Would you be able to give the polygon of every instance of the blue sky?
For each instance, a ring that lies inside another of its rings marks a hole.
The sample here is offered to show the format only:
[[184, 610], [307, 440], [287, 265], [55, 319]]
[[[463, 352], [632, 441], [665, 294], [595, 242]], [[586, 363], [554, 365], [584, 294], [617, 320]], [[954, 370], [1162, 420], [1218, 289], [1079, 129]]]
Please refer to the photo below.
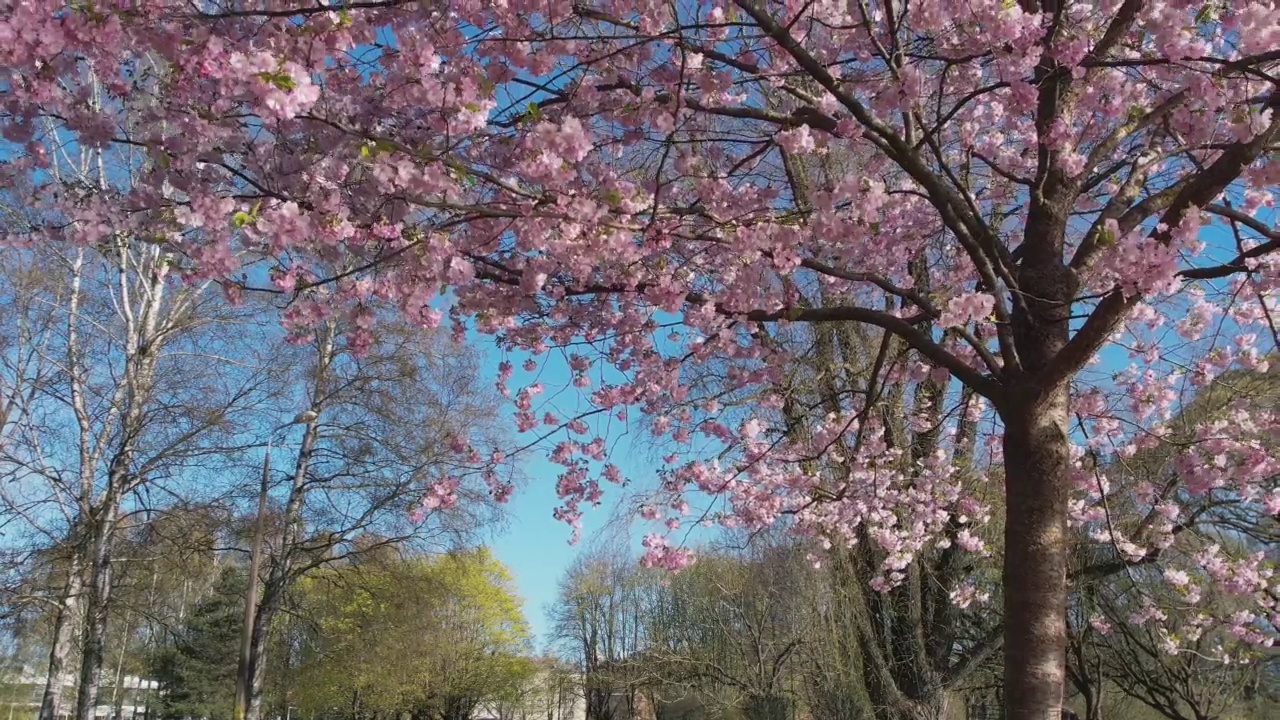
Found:
[[[608, 462], [620, 468], [627, 484], [620, 486], [601, 480], [605, 495], [600, 507], [583, 507], [581, 539], [571, 546], [572, 528], [552, 515], [561, 504], [555, 488], [562, 467], [546, 459], [554, 444], [571, 436], [563, 429], [527, 450], [518, 458], [526, 481], [506, 504], [506, 523], [486, 537], [487, 544], [511, 572], [524, 603], [525, 614], [541, 651], [549, 641], [547, 614], [556, 598], [559, 581], [578, 556], [597, 548], [627, 551], [639, 563], [643, 535], [669, 532], [660, 521], [646, 521], [636, 515], [641, 503], [653, 500], [664, 453], [674, 451], [688, 460], [690, 451], [712, 453], [709, 444], [676, 445], [667, 437], [657, 439], [643, 426], [638, 408], [631, 407], [629, 420], [620, 421], [610, 415], [589, 418], [590, 434], [572, 437], [584, 442], [598, 435], [606, 441]], [[467, 340], [481, 355], [480, 380], [487, 383], [497, 380], [500, 361], [509, 360], [515, 368], [507, 385], [512, 396], [535, 381], [545, 386], [545, 393], [537, 397], [532, 408], [538, 416], [549, 410], [565, 421], [594, 407], [586, 401], [591, 389], [574, 388], [567, 358], [554, 348], [540, 356], [527, 353], [505, 353], [497, 348], [494, 338], [472, 330]], [[703, 527], [695, 514], [678, 530], [669, 534], [671, 540], [687, 547], [707, 541], [719, 532], [718, 526]], [[625, 375], [596, 357], [590, 375], [596, 385], [625, 382]], [[689, 491], [684, 494], [699, 510], [723, 507], [722, 501]], [[517, 448], [535, 440], [551, 428], [541, 427], [513, 437]], [[514, 430], [515, 404], [507, 400], [503, 412]], [[680, 317], [659, 312], [655, 319], [664, 324], [677, 321]], [[521, 367], [527, 358], [539, 365], [533, 373]], [[654, 339], [661, 348], [671, 341], [660, 337]], [[593, 350], [579, 347], [576, 351], [591, 355]], [[600, 466], [591, 468], [595, 478]]]
[[[545, 458], [557, 436], [527, 451], [522, 458], [522, 469], [528, 481], [508, 501], [506, 523], [487, 540], [497, 557], [510, 569], [524, 603], [525, 614], [541, 650], [548, 640], [547, 612], [556, 598], [558, 582], [577, 556], [598, 543], [626, 544], [638, 561], [642, 531], [650, 524], [634, 516], [636, 489], [651, 487], [658, 469], [634, 431], [620, 438], [610, 432], [610, 461], [621, 469], [631, 484], [621, 488], [606, 483], [606, 497], [600, 507], [585, 508], [581, 541], [571, 546], [572, 527], [553, 517], [553, 510], [561, 504], [556, 492], [557, 476], [562, 468]], [[572, 385], [567, 367], [553, 355], [534, 358], [542, 367], [535, 378], [547, 387], [548, 402], [536, 406], [540, 412], [551, 409], [566, 419], [581, 395]], [[517, 367], [509, 386], [513, 394], [535, 379], [519, 368], [526, 356], [503, 356], [489, 336], [473, 334], [469, 341], [485, 355], [480, 378], [487, 383], [497, 377], [499, 362], [508, 357]], [[516, 437], [517, 444], [529, 443], [545, 427]], [[509, 403], [503, 411], [510, 417], [515, 410]]]
[[[541, 648], [547, 640], [547, 611], [555, 600], [558, 582], [577, 554], [591, 542], [593, 534], [602, 528], [612, 512], [608, 505], [593, 509], [584, 519], [584, 539], [576, 546], [569, 546], [571, 530], [567, 525], [553, 518], [552, 511], [559, 503], [555, 490], [556, 467], [540, 459], [529, 468], [530, 483], [513, 497], [509, 505], [510, 519], [508, 524], [490, 544], [496, 555], [512, 572], [525, 605], [525, 614]], [[611, 500], [616, 501], [620, 498], [616, 493]]]

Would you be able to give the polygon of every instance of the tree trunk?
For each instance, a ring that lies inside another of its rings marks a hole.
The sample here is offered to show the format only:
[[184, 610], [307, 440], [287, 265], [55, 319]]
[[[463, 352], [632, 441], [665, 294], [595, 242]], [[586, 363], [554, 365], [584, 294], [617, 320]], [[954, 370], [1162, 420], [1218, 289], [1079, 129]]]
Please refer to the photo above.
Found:
[[38, 716], [38, 720], [58, 720], [62, 712], [62, 696], [65, 684], [67, 662], [73, 647], [76, 633], [80, 625], [81, 596], [84, 590], [85, 553], [79, 543], [73, 543], [68, 565], [67, 579], [56, 615], [49, 656], [45, 687]]
[[441, 720], [470, 720], [474, 706], [468, 698], [457, 697], [448, 699], [444, 702], [444, 706], [441, 712]]
[[89, 567], [89, 579], [82, 644], [82, 657], [75, 713], [75, 720], [93, 720], [98, 698], [105, 653], [105, 644], [112, 584], [112, 548], [117, 511], [117, 501], [109, 494], [103, 501], [99, 512], [100, 516], [94, 525], [93, 550]]
[[1066, 626], [1064, 614], [1067, 598], [1067, 479], [1070, 461], [1067, 435], [1068, 399], [1065, 388], [1015, 401], [1002, 415], [1005, 424], [1004, 447], [1006, 514], [1003, 580], [1006, 720], [1059, 720], [1065, 676]]
[[[311, 409], [314, 413], [311, 420], [307, 422], [295, 461], [289, 496], [286, 502], [279, 547], [275, 557], [265, 556], [260, 561], [270, 558], [271, 566], [255, 611], [252, 648], [249, 658], [248, 686], [246, 691], [244, 720], [261, 720], [267, 638], [271, 620], [295, 579], [293, 575], [295, 554], [302, 540], [303, 514], [306, 498], [306, 480], [311, 457], [317, 443], [321, 406], [315, 405]], [[320, 351], [320, 368], [327, 368], [333, 356], [332, 337], [322, 343]], [[322, 373], [313, 394], [318, 397], [324, 395], [326, 384]], [[264, 464], [262, 477], [265, 483], [269, 470], [269, 458]], [[260, 502], [265, 499], [265, 494], [260, 496]]]
[[[1102, 679], [1089, 672], [1086, 652], [1083, 646], [1084, 638], [1072, 638], [1069, 647], [1069, 658], [1067, 668], [1068, 677], [1077, 695], [1084, 704], [1084, 720], [1102, 720], [1101, 704], [1102, 700]], [[1068, 629], [1072, 626], [1068, 620]]]
[[268, 587], [264, 592], [255, 616], [252, 631], [252, 642], [249, 663], [248, 683], [245, 712], [245, 720], [258, 720], [262, 717], [264, 688], [265, 684], [268, 636], [276, 602], [273, 598], [272, 588]]
[[258, 589], [265, 534], [265, 524], [270, 478], [271, 446], [268, 442], [263, 462], [260, 487], [245, 597], [240, 654], [236, 680], [233, 715], [237, 720], [246, 716], [252, 679], [254, 630], [258, 606]]
[[125, 651], [127, 647], [127, 634], [122, 642], [111, 692], [112, 701], [113, 715], [114, 720], [123, 720], [123, 708], [127, 698], [127, 690], [124, 686], [124, 681], [123, 668], [125, 656]]
[[[130, 613], [126, 613], [124, 621], [124, 632], [122, 636], [112, 690], [112, 705], [114, 709], [113, 716], [115, 720], [123, 720], [123, 707], [128, 698], [128, 694], [125, 681], [124, 668], [126, 653], [129, 646], [129, 638], [133, 635], [132, 618]], [[136, 706], [138, 693], [136, 687], [132, 704]], [[153, 573], [153, 580], [152, 589], [154, 594], [155, 575]]]
[[611, 704], [611, 692], [608, 686], [600, 687], [601, 681], [589, 678], [587, 682], [585, 716], [586, 720], [613, 720], [614, 713]]

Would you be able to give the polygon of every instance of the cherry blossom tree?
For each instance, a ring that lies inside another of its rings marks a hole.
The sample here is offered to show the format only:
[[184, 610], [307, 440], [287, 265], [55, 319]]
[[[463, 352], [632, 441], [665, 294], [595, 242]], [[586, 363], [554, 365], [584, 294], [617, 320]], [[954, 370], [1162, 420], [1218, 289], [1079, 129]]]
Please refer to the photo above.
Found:
[[[886, 552], [877, 590], [892, 590], [915, 555], [948, 541], [951, 519], [985, 514], [952, 467], [953, 437], [905, 473], [866, 392], [850, 388], [837, 407], [809, 409], [811, 429], [794, 434], [768, 420], [789, 401], [775, 386], [794, 358], [776, 333], [857, 326], [870, 343], [909, 350], [905, 361], [875, 371], [940, 385], [940, 400], [971, 394], [992, 484], [1002, 484], [1005, 550], [1002, 589], [1007, 716], [1018, 720], [1056, 716], [1064, 684], [1069, 524], [1099, 524], [1113, 504], [1155, 518], [1130, 536], [1111, 526], [1093, 534], [1125, 563], [1153, 563], [1180, 524], [1182, 498], [1230, 490], [1260, 518], [1280, 511], [1275, 460], [1259, 441], [1277, 429], [1275, 413], [1238, 413], [1198, 428], [1167, 487], [1112, 488], [1096, 461], [1163, 442], [1182, 393], [1233, 367], [1259, 368], [1274, 341], [1276, 149], [1280, 12], [1272, 1], [854, 0], [850, 2], [543, 0], [412, 2], [408, 0], [76, 3], [4, 1], [0, 18], [5, 184], [40, 209], [42, 235], [92, 245], [124, 232], [165, 244], [191, 279], [217, 279], [232, 296], [256, 289], [293, 298], [284, 321], [299, 337], [336, 314], [355, 327], [348, 340], [358, 350], [378, 332], [371, 304], [396, 302], [412, 322], [491, 332], [514, 357], [501, 373], [503, 388], [537, 371], [551, 349], [563, 349], [583, 406], [575, 418], [541, 411], [536, 378], [513, 390], [520, 428], [550, 442], [569, 523], [621, 473], [606, 462], [606, 428], [638, 410], [673, 448], [663, 485], [675, 528], [690, 504], [716, 503], [713, 520], [753, 528], [784, 521], [803, 531], [870, 538]], [[1196, 567], [1249, 607], [1220, 622], [1257, 645], [1275, 642], [1277, 581], [1263, 558], [1219, 552]], [[57, 191], [47, 169], [59, 156], [102, 147], [133, 147], [144, 183]], [[691, 408], [688, 367], [727, 360], [723, 382], [762, 411], [731, 426], [712, 397]], [[649, 563], [678, 568], [692, 559], [672, 534], [648, 537]], [[832, 153], [860, 158], [814, 183], [813, 163]], [[836, 464], [812, 463], [840, 447], [856, 449]], [[429, 498], [449, 503], [447, 482]], [[955, 415], [938, 432], [955, 435]]]
[[[1102, 481], [1131, 488], [1127, 493], [1108, 489], [1109, 502], [1080, 533], [1106, 533], [1105, 537], [1141, 537], [1153, 526], [1166, 525], [1154, 535], [1162, 540], [1140, 563], [1126, 558], [1124, 546], [1083, 541], [1077, 547], [1073, 596], [1069, 606], [1069, 677], [1081, 700], [1085, 718], [1101, 718], [1109, 684], [1167, 717], [1214, 717], [1227, 714], [1230, 705], [1258, 697], [1252, 690], [1275, 661], [1274, 652], [1254, 653], [1246, 646], [1257, 641], [1244, 624], [1218, 624], [1213, 618], [1231, 616], [1241, 609], [1239, 597], [1221, 575], [1223, 552], [1238, 557], [1274, 555], [1279, 537], [1274, 519], [1262, 514], [1229, 485], [1194, 491], [1175, 483], [1191, 474], [1176, 467], [1193, 457], [1211, 467], [1203, 452], [1252, 433], [1249, 419], [1272, 412], [1277, 406], [1277, 366], [1264, 371], [1230, 370], [1198, 390], [1168, 423], [1165, 441], [1120, 458], [1102, 472]], [[1145, 513], [1124, 504], [1156, 487], [1173, 503]], [[1207, 439], [1195, 437], [1227, 418], [1247, 418], [1230, 433], [1211, 433]], [[1256, 448], [1275, 455], [1273, 436], [1252, 438]], [[1186, 448], [1199, 448], [1199, 455], [1190, 455]]]

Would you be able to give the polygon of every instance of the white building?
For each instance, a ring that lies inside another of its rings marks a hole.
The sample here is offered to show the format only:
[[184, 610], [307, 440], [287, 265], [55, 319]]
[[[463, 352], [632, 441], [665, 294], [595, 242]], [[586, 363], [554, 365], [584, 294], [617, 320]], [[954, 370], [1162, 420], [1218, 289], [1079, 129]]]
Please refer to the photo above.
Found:
[[[130, 720], [146, 716], [146, 701], [158, 690], [158, 681], [132, 676], [126, 676], [121, 679], [118, 690], [115, 686], [114, 678], [104, 677], [99, 693], [100, 704], [95, 708], [94, 716], [106, 720], [117, 717], [117, 709], [121, 720]], [[0, 711], [7, 720], [32, 717], [37, 714], [42, 700], [46, 681], [45, 674], [25, 664], [18, 671], [0, 675], [0, 683], [8, 687], [10, 693]], [[63, 718], [69, 717], [71, 705], [74, 701], [76, 686], [75, 676], [69, 673], [63, 676]]]

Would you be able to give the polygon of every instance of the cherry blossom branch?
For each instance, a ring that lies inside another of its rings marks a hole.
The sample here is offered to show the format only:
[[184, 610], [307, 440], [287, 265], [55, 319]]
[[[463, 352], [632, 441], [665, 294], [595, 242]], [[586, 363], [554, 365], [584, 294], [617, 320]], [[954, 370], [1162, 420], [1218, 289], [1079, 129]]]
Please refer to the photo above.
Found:
[[[795, 308], [772, 311], [755, 310], [745, 313], [721, 312], [728, 315], [742, 315], [751, 320], [761, 322], [782, 321], [817, 323], [854, 321], [873, 325], [889, 331], [901, 338], [916, 350], [939, 366], [947, 369], [959, 379], [980, 394], [994, 402], [1001, 392], [1000, 385], [991, 377], [980, 373], [946, 350], [911, 322], [886, 312], [851, 306], [828, 308]], [[701, 298], [692, 293], [688, 299], [696, 305]]]
[[[1148, 236], [1167, 244], [1171, 232], [1190, 209], [1206, 205], [1239, 177], [1240, 173], [1280, 136], [1280, 117], [1276, 117], [1266, 129], [1247, 142], [1239, 142], [1223, 152], [1214, 162], [1202, 171], [1190, 174], [1173, 187], [1177, 191], [1150, 196], [1147, 200], [1160, 196], [1150, 209], [1166, 208], [1156, 228]], [[1142, 298], [1138, 294], [1127, 296], [1117, 289], [1102, 299], [1080, 329], [1057, 354], [1038, 378], [1048, 387], [1058, 387], [1098, 351], [1127, 314]], [[1125, 219], [1136, 226], [1137, 220], [1130, 220], [1130, 213], [1126, 213]], [[1144, 201], [1131, 212], [1146, 205]], [[1128, 231], [1122, 223], [1121, 233]]]
[[288, 18], [362, 9], [391, 9], [413, 4], [411, 0], [354, 0], [332, 5], [320, 4], [301, 7], [270, 10], [266, 9], [257, 9], [239, 10], [227, 9], [214, 12], [199, 12], [193, 13], [189, 16], [201, 20], [211, 20], [252, 17], [271, 18]]
[[1215, 203], [1205, 206], [1205, 210], [1245, 226], [1271, 240], [1280, 240], [1280, 231], [1260, 221], [1255, 217], [1228, 205]]
[[[926, 167], [912, 147], [888, 126], [873, 116], [870, 111], [855, 98], [844, 91], [825, 67], [798, 43], [792, 35], [752, 0], [736, 0], [736, 4], [753, 18], [762, 30], [776, 42], [812, 77], [846, 107], [857, 121], [870, 133], [868, 137], [925, 189], [944, 222], [954, 233], [977, 268], [987, 286], [993, 289], [999, 287], [998, 276], [1008, 288], [1016, 288], [1018, 284], [1009, 269], [1008, 254], [994, 234], [954, 189]], [[1012, 350], [1011, 336], [1001, 336], [1006, 365], [1012, 369], [1020, 364]], [[1009, 316], [1001, 295], [995, 294], [997, 318], [1007, 323]], [[1015, 304], [1022, 301], [1014, 295]]]
[[[769, 311], [760, 309], [741, 311], [728, 308], [697, 292], [687, 292], [684, 297], [686, 303], [696, 306], [714, 304], [717, 313], [726, 317], [735, 317], [757, 322], [800, 322], [804, 323], [859, 322], [879, 327], [896, 335], [937, 365], [946, 368], [956, 377], [980, 394], [994, 402], [1001, 392], [1001, 385], [992, 377], [981, 373], [944, 348], [911, 321], [887, 312], [852, 306], [810, 308], [792, 307]], [[639, 283], [631, 287], [595, 283], [563, 288], [565, 297], [578, 296], [643, 293], [654, 286], [649, 283]], [[501, 273], [485, 270], [477, 271], [477, 277], [509, 286], [519, 286], [522, 273], [519, 269], [504, 267]]]
[[1136, 19], [1138, 13], [1144, 5], [1144, 0], [1126, 0], [1108, 25], [1102, 36], [1094, 45], [1085, 58], [1085, 63], [1098, 63], [1104, 60], [1111, 51], [1125, 36]]

